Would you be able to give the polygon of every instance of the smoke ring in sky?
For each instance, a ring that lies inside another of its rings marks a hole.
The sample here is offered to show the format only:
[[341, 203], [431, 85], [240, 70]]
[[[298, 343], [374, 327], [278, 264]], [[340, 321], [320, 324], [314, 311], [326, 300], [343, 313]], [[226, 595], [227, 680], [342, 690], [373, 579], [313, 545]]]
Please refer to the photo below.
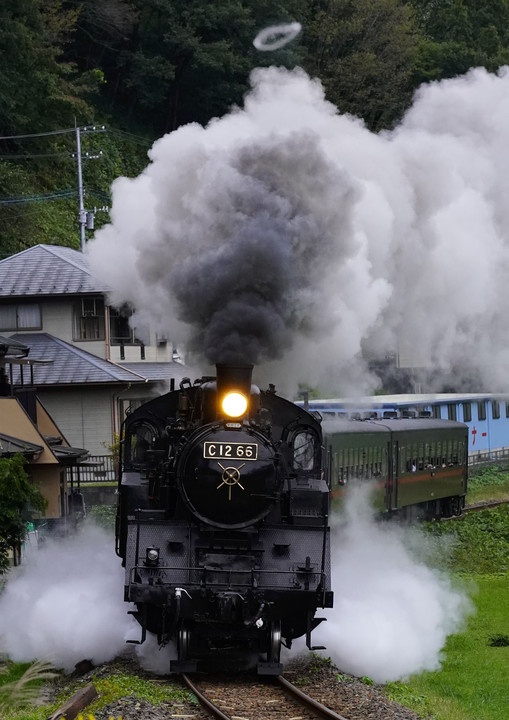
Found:
[[264, 29], [257, 35], [253, 42], [254, 47], [261, 51], [269, 51], [276, 50], [281, 48], [293, 40], [300, 32], [302, 28], [301, 24], [297, 22], [272, 26]]

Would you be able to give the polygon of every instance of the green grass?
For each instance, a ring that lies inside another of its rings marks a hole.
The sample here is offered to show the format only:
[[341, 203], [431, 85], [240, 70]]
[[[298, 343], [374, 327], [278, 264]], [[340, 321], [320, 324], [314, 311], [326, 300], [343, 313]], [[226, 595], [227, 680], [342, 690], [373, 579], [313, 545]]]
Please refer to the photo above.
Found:
[[497, 509], [474, 512], [461, 519], [442, 523], [430, 523], [423, 528], [440, 539], [438, 546], [441, 550], [440, 565], [448, 568], [475, 588], [472, 597], [477, 612], [470, 617], [464, 631], [448, 638], [443, 655], [442, 670], [434, 672], [427, 672], [411, 678], [405, 683], [390, 683], [385, 687], [389, 697], [413, 709], [423, 717], [435, 720], [504, 720], [509, 714], [509, 506], [503, 506]]
[[[93, 683], [100, 697], [85, 710], [85, 717], [87, 718], [120, 698], [131, 697], [141, 700], [146, 700], [155, 705], [167, 703], [197, 702], [195, 696], [186, 690], [170, 684], [162, 683], [156, 679], [144, 679], [118, 672], [106, 677], [93, 677]], [[82, 686], [77, 684], [60, 696], [53, 704], [40, 707], [26, 707], [17, 703], [5, 714], [0, 714], [0, 718], [7, 720], [44, 720], [58, 708]], [[20, 663], [9, 663], [9, 671], [11, 679], [20, 677], [28, 666]]]
[[427, 523], [422, 526], [428, 533], [440, 539], [436, 546], [436, 553], [433, 559], [435, 565], [461, 575], [480, 575], [509, 572], [509, 505], [504, 505], [495, 509], [475, 511], [456, 520], [438, 523]]
[[410, 707], [425, 717], [429, 715], [435, 720], [502, 720], [508, 716], [509, 700], [509, 645], [499, 646], [492, 644], [502, 637], [509, 639], [509, 574], [499, 576], [480, 576], [476, 578], [478, 592], [474, 599], [477, 610], [476, 615], [471, 617], [465, 631], [448, 639], [444, 653], [445, 657], [441, 671], [429, 672], [413, 677], [406, 684], [392, 683], [386, 687], [390, 697]]
[[472, 504], [486, 500], [497, 500], [509, 498], [509, 468], [502, 466], [493, 465], [477, 469], [470, 469], [469, 474], [467, 501], [468, 504]]
[[0, 665], [0, 718], [6, 718], [10, 720], [16, 716], [13, 708], [20, 709], [21, 713], [20, 720], [28, 719], [28, 708], [37, 699], [41, 686], [49, 680], [54, 678], [57, 674], [49, 664], [43, 661], [38, 661], [34, 663], [14, 663], [6, 661]]

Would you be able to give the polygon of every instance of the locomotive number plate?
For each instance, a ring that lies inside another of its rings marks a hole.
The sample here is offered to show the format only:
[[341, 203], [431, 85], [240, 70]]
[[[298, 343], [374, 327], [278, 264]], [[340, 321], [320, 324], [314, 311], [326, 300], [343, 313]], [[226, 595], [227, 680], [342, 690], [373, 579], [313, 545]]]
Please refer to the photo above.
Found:
[[203, 453], [203, 457], [207, 459], [218, 459], [222, 458], [227, 459], [250, 460], [257, 460], [258, 448], [258, 444], [254, 443], [240, 443], [212, 442], [208, 441], [204, 443]]

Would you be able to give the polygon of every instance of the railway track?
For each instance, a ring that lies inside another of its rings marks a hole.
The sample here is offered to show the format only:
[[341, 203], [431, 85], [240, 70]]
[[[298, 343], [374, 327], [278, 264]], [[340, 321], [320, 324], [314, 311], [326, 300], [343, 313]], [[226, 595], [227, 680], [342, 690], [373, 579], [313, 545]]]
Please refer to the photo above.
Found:
[[202, 678], [195, 680], [186, 675], [181, 675], [184, 681], [210, 715], [221, 720], [292, 720], [314, 720], [318, 718], [333, 720], [347, 720], [345, 717], [318, 702], [306, 694], [282, 676], [264, 679], [256, 678], [239, 679], [238, 677], [230, 678]]
[[473, 512], [486, 509], [491, 509], [509, 503], [509, 499], [503, 499], [501, 500], [496, 500], [471, 504], [466, 506], [463, 511], [463, 515], [469, 512]]
[[456, 520], [460, 519], [464, 517], [471, 512], [475, 512], [487, 509], [492, 509], [498, 507], [502, 505], [509, 504], [509, 499], [505, 499], [501, 500], [496, 500], [476, 503], [465, 506], [462, 511], [460, 515], [455, 515], [448, 517], [441, 518], [440, 522], [447, 522]]

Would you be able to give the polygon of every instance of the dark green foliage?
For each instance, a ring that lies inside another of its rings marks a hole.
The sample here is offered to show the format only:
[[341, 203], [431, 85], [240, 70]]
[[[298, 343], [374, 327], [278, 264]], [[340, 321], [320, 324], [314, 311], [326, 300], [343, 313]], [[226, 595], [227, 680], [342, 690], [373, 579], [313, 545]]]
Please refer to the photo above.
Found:
[[87, 514], [87, 519], [91, 520], [100, 527], [108, 531], [114, 531], [115, 527], [115, 522], [116, 508], [111, 506], [101, 505], [97, 505], [91, 507]]
[[87, 112], [87, 107], [79, 98], [74, 68], [66, 62], [59, 62], [63, 49], [70, 40], [78, 12], [65, 8], [61, 0], [3, 0], [0, 7], [0, 135], [30, 133], [48, 130], [55, 123], [73, 127], [75, 115]]
[[111, 107], [123, 107], [128, 118], [148, 125], [157, 136], [193, 120], [205, 124], [213, 117], [225, 114], [234, 103], [240, 103], [248, 87], [249, 72], [258, 65], [271, 64], [294, 66], [299, 59], [298, 44], [267, 56], [256, 51], [252, 43], [259, 29], [272, 22], [286, 22], [303, 16], [307, 3], [295, 0], [285, 3], [226, 0], [217, 0], [213, 3], [196, 0], [85, 0], [78, 26], [73, 58], [82, 69], [89, 69], [99, 66], [104, 72], [106, 82], [103, 87], [103, 95]]
[[491, 647], [509, 647], [509, 636], [502, 634], [496, 634], [489, 638], [488, 645]]
[[402, 114], [409, 104], [413, 90], [411, 79], [415, 57], [417, 52], [416, 33], [412, 12], [408, 4], [395, 0], [380, 0], [376, 4], [370, 0], [315, 0], [310, 6], [304, 32], [304, 42], [308, 50], [307, 61], [308, 68], [321, 79], [326, 89], [328, 98], [343, 112], [347, 112], [363, 118], [372, 130], [391, 126]]
[[441, 539], [437, 555], [437, 561], [458, 573], [503, 573], [509, 571], [509, 507], [504, 505], [496, 509], [472, 512], [457, 520], [437, 523], [428, 523], [424, 526], [427, 532]]
[[505, 0], [452, 0], [438, 3], [434, 0], [413, 0], [419, 32], [419, 53], [414, 72], [414, 82], [418, 84], [431, 80], [449, 77], [465, 73], [470, 67], [483, 66], [492, 72], [509, 61], [509, 2]]
[[469, 488], [470, 490], [493, 485], [503, 485], [507, 482], [509, 474], [509, 468], [497, 465], [490, 465], [484, 467], [469, 469]]
[[[272, 0], [4, 0], [0, 5], [0, 136], [52, 131], [95, 123], [107, 125], [109, 132], [84, 137], [83, 152], [103, 152], [101, 159], [83, 162], [86, 210], [107, 206], [111, 182], [120, 175], [136, 176], [147, 163], [146, 153], [153, 139], [188, 122], [206, 123], [243, 101], [252, 69], [261, 66], [301, 67], [323, 82], [328, 98], [342, 111], [360, 116], [373, 131], [394, 126], [410, 104], [413, 91], [422, 82], [454, 76], [478, 64], [493, 70], [509, 62], [509, 0], [411, 0], [287, 0], [283, 3]], [[41, 242], [79, 247], [77, 186], [74, 133], [66, 134], [27, 139], [0, 140], [0, 258]], [[302, 23], [302, 31], [292, 42], [277, 51], [261, 52], [254, 48], [253, 39], [264, 26], [295, 21]], [[66, 199], [47, 199], [46, 194], [65, 190], [71, 193]], [[109, 219], [106, 213], [96, 213], [96, 228]], [[34, 195], [28, 203], [16, 201]]]
[[8, 553], [9, 549], [17, 551], [26, 534], [26, 522], [32, 518], [33, 511], [44, 511], [46, 502], [37, 486], [30, 482], [24, 469], [25, 460], [20, 453], [10, 458], [0, 457], [0, 572], [5, 570], [8, 565]]

